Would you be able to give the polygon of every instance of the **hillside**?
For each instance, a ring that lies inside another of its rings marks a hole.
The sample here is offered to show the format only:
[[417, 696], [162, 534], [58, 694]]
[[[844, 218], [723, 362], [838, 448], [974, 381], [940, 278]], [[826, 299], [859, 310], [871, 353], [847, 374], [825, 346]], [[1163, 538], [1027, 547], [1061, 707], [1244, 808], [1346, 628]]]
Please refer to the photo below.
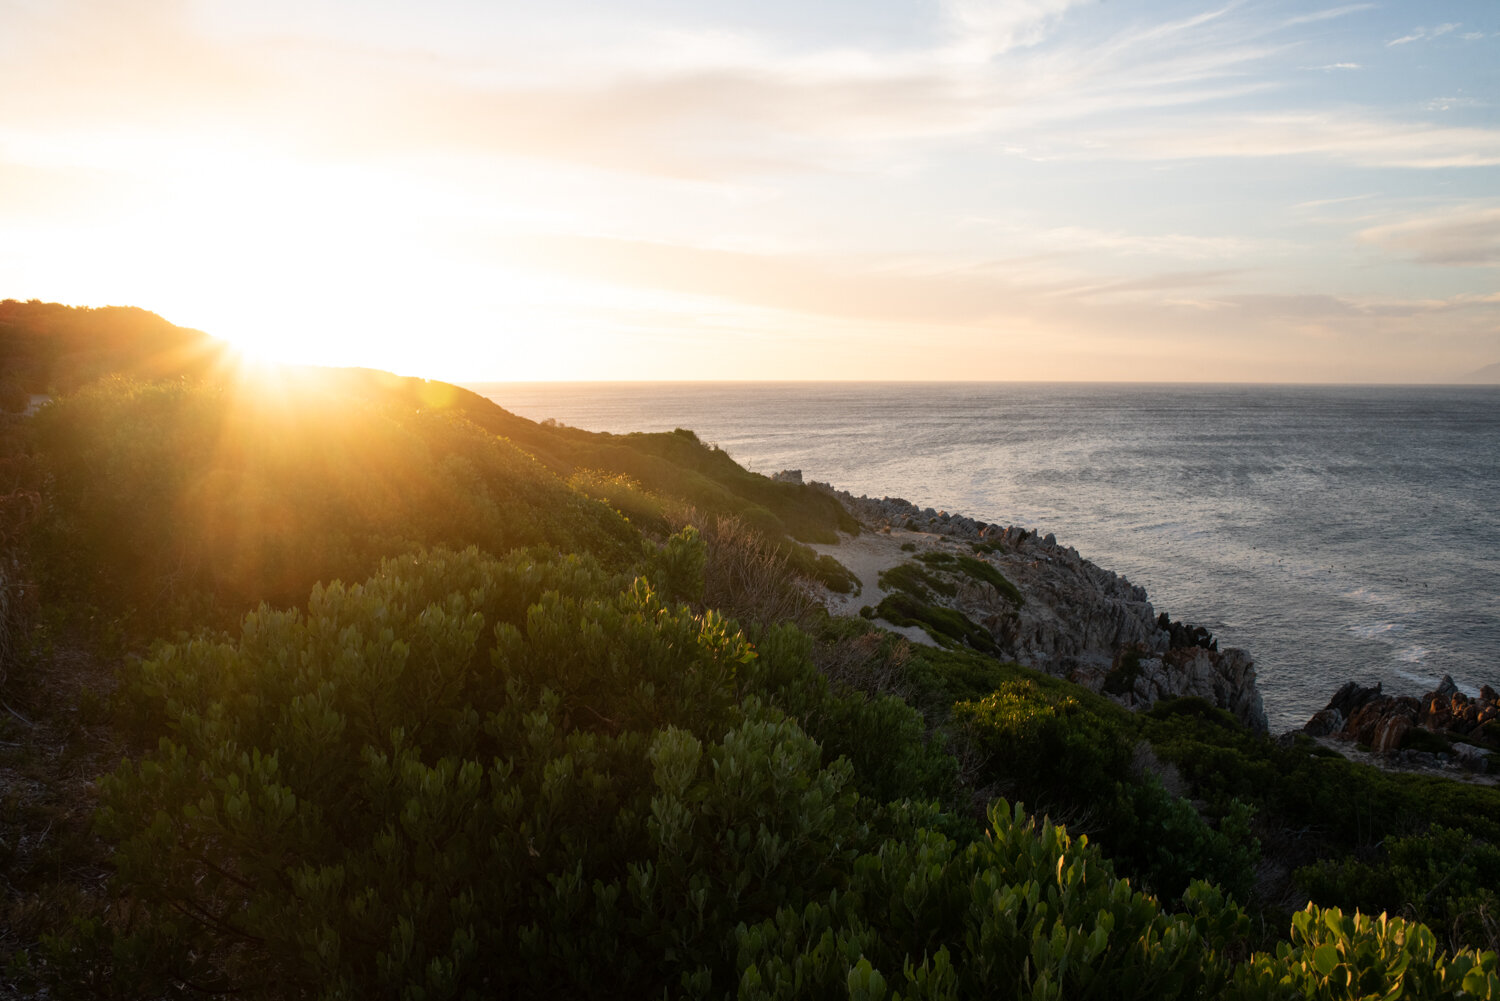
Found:
[[[607, 435], [535, 424], [458, 387], [364, 370], [285, 369], [272, 378], [235, 372], [212, 340], [143, 314], [5, 302], [0, 355], [30, 359], [22, 387], [56, 394], [34, 418], [4, 417], [0, 858], [9, 891], [0, 914], [0, 989], [14, 997], [496, 997], [510, 995], [741, 997], [1499, 997], [1500, 796], [1493, 789], [1372, 771], [1304, 740], [1273, 741], [1198, 698], [1166, 700], [1139, 714], [1083, 687], [1008, 662], [932, 597], [950, 586], [994, 587], [1007, 607], [1020, 608], [996, 571], [961, 551], [912, 564], [885, 615], [924, 624], [943, 645], [919, 648], [860, 616], [831, 617], [814, 594], [853, 586], [847, 569], [808, 548], [861, 530], [833, 493], [751, 474], [691, 433]], [[989, 555], [1004, 557], [1028, 541], [996, 537]]]
[[1465, 374], [1459, 381], [1464, 383], [1477, 384], [1500, 384], [1500, 361]]

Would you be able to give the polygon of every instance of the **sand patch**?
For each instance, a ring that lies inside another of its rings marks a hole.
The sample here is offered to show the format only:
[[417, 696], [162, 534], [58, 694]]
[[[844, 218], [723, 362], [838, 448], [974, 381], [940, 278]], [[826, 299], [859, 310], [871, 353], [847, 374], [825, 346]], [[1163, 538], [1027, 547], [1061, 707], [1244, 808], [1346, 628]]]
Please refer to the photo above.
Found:
[[[857, 536], [840, 536], [840, 542], [835, 544], [812, 544], [811, 548], [820, 554], [832, 556], [850, 570], [860, 582], [859, 594], [840, 594], [829, 592], [824, 595], [824, 602], [832, 615], [857, 615], [862, 606], [877, 606], [888, 592], [879, 585], [879, 573], [912, 559], [921, 552], [946, 548], [940, 535], [899, 529], [886, 533], [867, 529]], [[875, 619], [881, 626], [916, 643], [931, 646], [938, 645], [925, 630], [917, 626], [897, 626], [882, 619]], [[913, 545], [916, 549], [908, 551], [901, 548], [903, 544]]]

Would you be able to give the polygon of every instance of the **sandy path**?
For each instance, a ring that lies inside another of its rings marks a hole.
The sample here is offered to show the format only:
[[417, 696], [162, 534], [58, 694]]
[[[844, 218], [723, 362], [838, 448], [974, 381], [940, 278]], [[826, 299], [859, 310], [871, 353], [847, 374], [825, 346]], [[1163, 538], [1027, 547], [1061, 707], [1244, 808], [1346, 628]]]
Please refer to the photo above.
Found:
[[[861, 584], [859, 595], [828, 592], [824, 600], [832, 615], [856, 615], [862, 606], [877, 606], [887, 592], [879, 586], [879, 573], [913, 558], [916, 552], [902, 551], [901, 546], [907, 543], [914, 544], [918, 552], [943, 548], [940, 535], [896, 529], [888, 534], [866, 529], [857, 536], [841, 536], [838, 544], [814, 544], [810, 547], [820, 554], [829, 555], [847, 567]], [[879, 625], [918, 643], [930, 646], [938, 646], [926, 631], [916, 626], [897, 626], [878, 618]]]

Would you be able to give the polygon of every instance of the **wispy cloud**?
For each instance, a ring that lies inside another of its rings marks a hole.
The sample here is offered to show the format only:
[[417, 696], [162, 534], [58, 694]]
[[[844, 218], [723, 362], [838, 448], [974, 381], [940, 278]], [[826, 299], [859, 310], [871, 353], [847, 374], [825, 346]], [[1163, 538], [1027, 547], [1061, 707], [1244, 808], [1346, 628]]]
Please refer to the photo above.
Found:
[[1431, 40], [1452, 32], [1461, 27], [1461, 23], [1444, 23], [1432, 28], [1420, 27], [1410, 33], [1387, 42], [1388, 47], [1403, 45], [1419, 41]]
[[1013, 50], [1039, 44], [1067, 11], [1082, 4], [1085, 0], [948, 0], [942, 6], [951, 40], [944, 49], [945, 56], [965, 63], [981, 63]]
[[1317, 113], [1255, 114], [1220, 116], [1185, 115], [1174, 121], [1147, 123], [1134, 128], [1120, 127], [1092, 132], [1093, 146], [1059, 153], [1064, 158], [1109, 158], [1159, 160], [1206, 158], [1259, 158], [1275, 156], [1313, 156], [1359, 165], [1414, 168], [1500, 166], [1500, 130], [1474, 127], [1437, 128], [1415, 123], [1384, 120], [1352, 112], [1345, 114]]
[[1281, 27], [1286, 28], [1299, 26], [1305, 24], [1330, 20], [1350, 14], [1368, 10], [1376, 9], [1378, 5], [1373, 3], [1357, 3], [1331, 8], [1302, 15], [1294, 16], [1281, 22]]
[[1456, 266], [1500, 266], [1500, 207], [1492, 203], [1455, 207], [1368, 228], [1357, 234], [1361, 241], [1425, 264]]
[[1296, 203], [1293, 208], [1298, 210], [1317, 208], [1332, 205], [1367, 200], [1374, 197], [1371, 193], [1338, 197], [1334, 198], [1313, 200]]

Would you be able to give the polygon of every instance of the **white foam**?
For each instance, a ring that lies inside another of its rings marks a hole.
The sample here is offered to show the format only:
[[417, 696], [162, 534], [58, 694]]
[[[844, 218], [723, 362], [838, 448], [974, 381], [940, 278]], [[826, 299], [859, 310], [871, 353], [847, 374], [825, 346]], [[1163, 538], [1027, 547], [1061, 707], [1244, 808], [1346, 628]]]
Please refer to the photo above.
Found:
[[1390, 622], [1376, 622], [1376, 623], [1352, 625], [1347, 628], [1349, 632], [1359, 638], [1389, 642], [1395, 642], [1387, 638], [1388, 634], [1398, 632], [1404, 629], [1403, 624]]
[[1415, 645], [1397, 651], [1395, 655], [1397, 660], [1407, 663], [1421, 663], [1430, 652], [1426, 647]]

